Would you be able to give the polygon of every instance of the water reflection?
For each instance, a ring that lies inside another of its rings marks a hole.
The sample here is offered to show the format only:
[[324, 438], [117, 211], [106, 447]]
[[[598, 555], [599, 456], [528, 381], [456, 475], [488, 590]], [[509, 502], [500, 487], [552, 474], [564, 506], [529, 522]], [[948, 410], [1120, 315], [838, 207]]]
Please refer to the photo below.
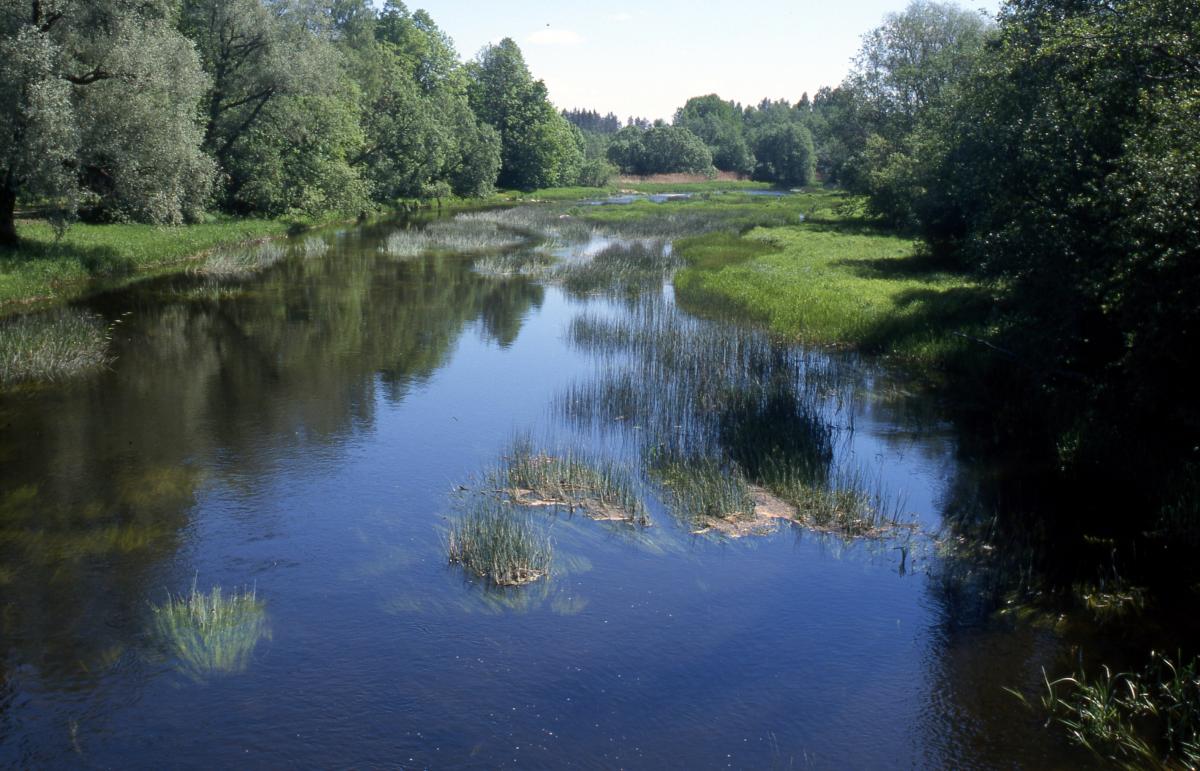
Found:
[[[198, 278], [164, 279], [96, 300], [90, 307], [111, 319], [132, 310], [114, 342], [112, 371], [69, 386], [0, 397], [0, 765], [161, 765], [163, 758], [194, 765], [538, 765], [908, 767], [1066, 766], [1078, 761], [996, 689], [1013, 677], [1028, 683], [1039, 661], [1064, 653], [1051, 633], [994, 626], [957, 606], [959, 599], [894, 549], [795, 530], [754, 541], [696, 537], [674, 523], [651, 484], [643, 491], [652, 526], [645, 529], [546, 512], [557, 561], [550, 581], [515, 589], [492, 588], [447, 565], [444, 538], [449, 496], [492, 464], [517, 431], [626, 462], [639, 474], [645, 449], [670, 442], [690, 451], [730, 456], [757, 475], [768, 458], [787, 458], [825, 477], [839, 463], [878, 467], [887, 486], [905, 487], [927, 530], [974, 486], [938, 405], [867, 362], [813, 354], [678, 313], [669, 293], [585, 298], [521, 277], [482, 276], [466, 258], [444, 254], [400, 261], [379, 255], [390, 226], [327, 234], [328, 252], [306, 246], [258, 278], [220, 284]], [[252, 586], [270, 612], [271, 643], [258, 645], [242, 673], [195, 683], [180, 677], [156, 650], [150, 603], [187, 589], [198, 574], [202, 585]], [[638, 336], [650, 329], [679, 344], [649, 348]]]

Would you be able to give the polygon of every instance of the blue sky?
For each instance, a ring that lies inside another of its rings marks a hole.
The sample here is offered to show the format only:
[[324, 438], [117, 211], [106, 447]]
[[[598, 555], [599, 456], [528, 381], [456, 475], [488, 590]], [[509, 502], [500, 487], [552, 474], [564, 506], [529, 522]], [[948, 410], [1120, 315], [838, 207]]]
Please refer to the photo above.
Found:
[[[584, 107], [605, 112], [667, 119], [690, 96], [710, 93], [752, 104], [766, 97], [796, 101], [804, 91], [812, 93], [823, 85], [836, 85], [845, 76], [862, 34], [879, 25], [886, 14], [904, 9], [908, 0], [747, 0], [717, 3], [676, 0], [601, 3], [564, 0], [514, 0], [504, 3], [482, 0], [409, 0], [410, 9], [424, 7], [453, 39], [464, 60], [473, 57], [483, 45], [509, 36], [518, 42], [535, 77], [545, 80], [554, 103], [561, 108]], [[999, 0], [970, 0], [962, 6], [994, 13]]]

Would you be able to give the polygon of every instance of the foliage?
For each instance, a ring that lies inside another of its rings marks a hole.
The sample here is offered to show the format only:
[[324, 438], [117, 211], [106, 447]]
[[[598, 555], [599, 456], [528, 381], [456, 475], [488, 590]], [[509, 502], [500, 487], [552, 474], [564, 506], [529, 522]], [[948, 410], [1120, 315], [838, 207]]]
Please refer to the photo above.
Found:
[[744, 135], [741, 105], [721, 100], [715, 93], [705, 96], [691, 98], [675, 114], [673, 124], [678, 127], [685, 128], [703, 140], [710, 149], [713, 157], [713, 164], [718, 170], [748, 173], [754, 168], [754, 160]]
[[685, 128], [662, 125], [656, 125], [644, 130], [636, 127], [625, 127], [615, 136], [608, 150], [608, 159], [625, 173], [644, 175], [679, 172], [698, 173], [708, 173], [713, 167], [712, 154], [701, 139]]
[[553, 186], [574, 184], [582, 162], [583, 148], [582, 135], [548, 103], [545, 83], [533, 80], [517, 44], [506, 38], [497, 44], [486, 47], [467, 68], [469, 79], [467, 91], [471, 107], [480, 120], [494, 128], [500, 138], [501, 164], [498, 182], [500, 186], [524, 190]]
[[801, 187], [809, 185], [813, 179], [815, 157], [812, 138], [808, 129], [793, 122], [767, 128], [757, 135], [754, 148], [756, 161], [754, 176], [756, 180], [767, 181], [783, 186]]
[[200, 151], [201, 131], [194, 108], [208, 84], [189, 42], [173, 27], [169, 2], [126, 3], [119, 0], [99, 0], [89, 3], [50, 4], [9, 2], [0, 7], [0, 93], [6, 106], [0, 118], [0, 243], [15, 244], [14, 208], [18, 197], [50, 197], [64, 218], [72, 216], [83, 193], [108, 217], [175, 223], [195, 217], [207, 202], [213, 176], [213, 164]]

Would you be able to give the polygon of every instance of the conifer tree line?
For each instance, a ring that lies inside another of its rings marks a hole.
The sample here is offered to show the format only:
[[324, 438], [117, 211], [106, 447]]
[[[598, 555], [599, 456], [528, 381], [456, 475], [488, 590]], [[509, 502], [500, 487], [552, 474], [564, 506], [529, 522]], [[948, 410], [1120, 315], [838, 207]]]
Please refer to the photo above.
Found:
[[485, 196], [497, 186], [528, 188], [577, 183], [583, 164], [583, 136], [547, 101], [545, 85], [533, 79], [515, 42], [505, 39], [464, 64], [450, 39], [424, 10], [412, 12], [399, 0], [387, 0], [379, 10], [368, 0], [0, 0], [0, 242], [15, 243], [14, 206], [46, 204], [68, 218], [79, 211], [94, 219], [178, 223], [196, 221], [208, 211], [305, 218], [355, 214], [373, 206], [415, 196]]

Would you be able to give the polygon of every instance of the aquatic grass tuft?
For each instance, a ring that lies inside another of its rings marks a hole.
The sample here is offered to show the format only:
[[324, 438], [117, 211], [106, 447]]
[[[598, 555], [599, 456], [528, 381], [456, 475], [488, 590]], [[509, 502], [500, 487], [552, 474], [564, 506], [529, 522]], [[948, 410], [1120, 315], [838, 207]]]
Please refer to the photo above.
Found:
[[59, 381], [99, 369], [111, 362], [107, 347], [111, 339], [110, 327], [99, 317], [90, 313], [64, 310], [47, 314], [25, 315], [0, 321], [0, 386], [35, 381]]
[[648, 514], [627, 472], [612, 461], [591, 458], [571, 450], [550, 452], [537, 450], [528, 439], [517, 439], [509, 450], [500, 469], [501, 483], [513, 502], [522, 505], [550, 505], [574, 510], [578, 508], [594, 519], [626, 521], [645, 526], [649, 524]]
[[509, 503], [490, 496], [471, 497], [464, 505], [466, 509], [451, 526], [448, 537], [448, 558], [451, 563], [460, 564], [470, 572], [499, 586], [517, 586], [533, 582], [548, 575], [552, 559], [552, 545], [548, 536], [542, 534], [527, 515]]
[[175, 659], [181, 671], [199, 681], [212, 674], [243, 672], [248, 667], [252, 653], [259, 641], [270, 636], [264, 602], [259, 599], [254, 588], [236, 590], [225, 596], [220, 586], [214, 586], [209, 593], [199, 592], [194, 582], [189, 594], [175, 596], [169, 594], [165, 603], [153, 606], [153, 630], [157, 639]]
[[[1200, 663], [1195, 659], [1188, 663], [1177, 662], [1159, 653], [1152, 653], [1149, 665], [1141, 672], [1112, 673], [1107, 666], [1101, 668], [1102, 674], [1089, 678], [1084, 671], [1052, 681], [1046, 676], [1042, 705], [1052, 719], [1067, 729], [1072, 740], [1100, 757], [1127, 767], [1194, 768], [1200, 765]], [[1024, 695], [1010, 691], [1024, 701]]]
[[301, 253], [306, 257], [316, 257], [324, 255], [329, 250], [329, 245], [324, 239], [314, 236], [310, 236], [305, 238], [301, 246]]
[[233, 251], [218, 251], [206, 255], [201, 262], [189, 271], [193, 274], [216, 279], [233, 280], [246, 279], [279, 263], [287, 256], [283, 246], [275, 242], [265, 242], [252, 249]]
[[567, 290], [578, 295], [599, 292], [618, 293], [631, 293], [643, 289], [658, 289], [679, 264], [668, 244], [661, 241], [632, 241], [614, 243], [604, 248], [589, 259], [563, 263], [555, 275]]
[[398, 230], [389, 235], [381, 251], [395, 257], [411, 258], [434, 252], [476, 253], [502, 250], [522, 245], [531, 240], [528, 236], [490, 221], [457, 218], [432, 223], [422, 229]]
[[814, 530], [833, 533], [847, 538], [880, 537], [899, 528], [913, 528], [912, 515], [906, 515], [903, 495], [888, 495], [881, 481], [871, 484], [860, 469], [839, 469], [822, 478], [813, 476], [809, 469], [780, 463], [768, 463], [761, 471], [760, 483], [794, 509], [793, 517], [797, 523]]
[[744, 475], [734, 466], [709, 457], [697, 456], [681, 456], [670, 453], [652, 453], [649, 461], [650, 473], [663, 485], [667, 505], [673, 514], [697, 529], [706, 529], [723, 520], [749, 519], [754, 517], [756, 504], [754, 495]]
[[551, 255], [536, 251], [516, 251], [489, 255], [478, 258], [474, 264], [474, 270], [482, 275], [497, 277], [526, 276], [535, 278], [549, 275], [556, 261]]

